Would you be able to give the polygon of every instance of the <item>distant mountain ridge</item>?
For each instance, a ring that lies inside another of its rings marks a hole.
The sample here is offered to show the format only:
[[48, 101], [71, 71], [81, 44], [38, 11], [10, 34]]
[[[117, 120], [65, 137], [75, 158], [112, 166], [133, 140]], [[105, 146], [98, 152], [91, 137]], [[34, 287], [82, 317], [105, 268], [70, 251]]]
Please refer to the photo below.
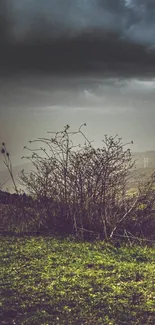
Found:
[[[6, 167], [4, 165], [4, 170], [0, 170], [0, 190], [5, 191], [12, 193], [14, 193], [15, 192], [11, 177], [10, 176], [8, 171]], [[13, 172], [14, 178], [16, 182], [17, 187], [22, 190], [24, 190], [24, 187], [18, 183], [19, 177], [20, 172], [24, 169], [25, 172], [28, 173], [31, 171], [33, 167], [31, 163], [24, 163], [26, 164], [21, 164], [17, 166], [13, 167]]]
[[151, 151], [137, 152], [133, 153], [133, 157], [135, 161], [136, 159], [135, 165], [136, 163], [136, 168], [155, 168], [155, 150], [149, 150]]
[[[154, 171], [155, 167], [155, 150], [151, 150], [153, 151], [136, 152], [132, 153], [134, 161], [135, 160], [136, 160], [135, 165], [137, 172], [141, 173], [145, 174], [143, 173], [149, 174]], [[4, 170], [0, 170], [0, 190], [5, 191], [7, 191], [11, 193], [15, 192], [12, 182], [11, 178], [8, 171], [4, 165]], [[20, 189], [25, 190], [25, 188], [18, 183], [19, 175], [19, 174], [23, 168], [26, 173], [28, 173], [33, 169], [33, 165], [30, 163], [26, 163], [13, 167], [13, 174], [15, 179], [17, 183], [17, 187]]]

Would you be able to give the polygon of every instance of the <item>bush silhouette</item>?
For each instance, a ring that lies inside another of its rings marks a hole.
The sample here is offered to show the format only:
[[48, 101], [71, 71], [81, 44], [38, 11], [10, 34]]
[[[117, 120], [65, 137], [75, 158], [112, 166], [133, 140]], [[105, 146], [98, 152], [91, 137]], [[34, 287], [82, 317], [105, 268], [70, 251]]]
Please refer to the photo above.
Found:
[[[133, 195], [128, 195], [128, 191], [130, 184], [131, 172], [135, 164], [130, 149], [125, 147], [133, 142], [122, 144], [122, 139], [117, 135], [114, 137], [105, 135], [100, 148], [95, 148], [83, 132], [83, 127], [87, 125], [83, 123], [77, 131], [70, 131], [70, 126], [66, 125], [62, 131], [58, 132], [49, 132], [51, 136], [30, 141], [31, 144], [38, 143], [40, 147], [36, 149], [25, 147], [32, 155], [23, 157], [32, 162], [34, 169], [28, 175], [22, 170], [20, 176], [20, 181], [25, 187], [31, 198], [31, 209], [25, 206], [23, 199], [19, 208], [23, 209], [23, 218], [26, 218], [25, 222], [35, 225], [35, 229], [74, 235], [83, 239], [91, 236], [109, 240], [115, 238], [124, 238], [131, 241], [136, 238], [149, 238], [154, 239], [153, 227], [154, 225], [154, 173], [147, 182], [137, 188], [137, 193]], [[81, 136], [83, 144], [75, 144], [76, 136]], [[3, 154], [10, 164], [10, 158], [4, 150]], [[9, 165], [5, 163], [10, 173]], [[18, 190], [14, 183], [17, 194]]]

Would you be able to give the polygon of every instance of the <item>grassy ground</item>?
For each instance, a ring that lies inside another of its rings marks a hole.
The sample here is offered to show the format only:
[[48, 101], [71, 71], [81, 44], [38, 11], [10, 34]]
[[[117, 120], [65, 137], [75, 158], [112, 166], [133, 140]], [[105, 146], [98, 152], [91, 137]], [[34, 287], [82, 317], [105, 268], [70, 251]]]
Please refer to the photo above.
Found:
[[25, 237], [21, 238], [9, 237], [1, 237], [0, 242], [1, 251], [0, 255], [1, 261], [1, 288], [0, 323], [11, 325], [15, 324], [24, 325], [44, 325], [48, 324], [57, 325], [123, 325], [131, 324], [138, 325], [155, 325], [155, 249], [143, 247], [123, 247], [118, 249], [108, 244], [100, 243], [80, 243], [72, 241], [68, 239], [59, 239], [47, 237]]

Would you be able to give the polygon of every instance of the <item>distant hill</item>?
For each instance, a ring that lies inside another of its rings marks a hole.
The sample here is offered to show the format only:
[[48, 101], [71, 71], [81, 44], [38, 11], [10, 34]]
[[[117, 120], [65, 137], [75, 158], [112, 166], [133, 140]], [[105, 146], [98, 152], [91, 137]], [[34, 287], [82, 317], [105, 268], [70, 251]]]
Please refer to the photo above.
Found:
[[[133, 153], [133, 159], [136, 160], [135, 166], [133, 171], [132, 172], [132, 179], [134, 180], [144, 177], [150, 176], [155, 170], [155, 151], [147, 151], [143, 152], [138, 152]], [[6, 169], [4, 165], [4, 170], [0, 170], [0, 189], [4, 191], [9, 191], [7, 192], [13, 193], [14, 191], [12, 181], [9, 174], [7, 169]], [[18, 166], [13, 167], [13, 171], [14, 177], [17, 182], [17, 186], [23, 190], [26, 190], [20, 185], [18, 185], [19, 174], [22, 169], [27, 173], [29, 173], [33, 168], [32, 164], [30, 163], [26, 163]]]
[[147, 168], [155, 168], [155, 151], [147, 151], [143, 152], [133, 153], [133, 157], [135, 161], [136, 159], [136, 167], [137, 169], [142, 168], [146, 169]]
[[[6, 191], [11, 193], [15, 192], [12, 182], [11, 178], [7, 169], [7, 168], [3, 167], [5, 168], [4, 170], [0, 170], [0, 190]], [[13, 172], [14, 178], [16, 182], [18, 188], [24, 190], [25, 190], [23, 186], [21, 186], [18, 182], [19, 178], [19, 174], [23, 168], [26, 173], [29, 173], [32, 169], [33, 168], [31, 163], [26, 163], [18, 166], [13, 167]]]

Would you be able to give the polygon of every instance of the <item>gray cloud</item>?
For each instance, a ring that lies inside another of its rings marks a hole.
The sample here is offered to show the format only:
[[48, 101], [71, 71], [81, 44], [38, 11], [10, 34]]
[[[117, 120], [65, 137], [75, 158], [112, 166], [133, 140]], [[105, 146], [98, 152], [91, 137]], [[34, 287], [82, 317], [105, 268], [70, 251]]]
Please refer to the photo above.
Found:
[[9, 0], [5, 0], [8, 5], [8, 18], [12, 23], [12, 29], [13, 37], [17, 40], [22, 40], [29, 36], [48, 38], [56, 38], [65, 35], [69, 37], [73, 37], [86, 30], [96, 27], [100, 28], [101, 30], [110, 29], [119, 33], [120, 37], [142, 44], [149, 46], [154, 45], [155, 33], [155, 4], [153, 0], [144, 1], [144, 0], [104, 0], [58, 0], [13, 0], [9, 6]]

